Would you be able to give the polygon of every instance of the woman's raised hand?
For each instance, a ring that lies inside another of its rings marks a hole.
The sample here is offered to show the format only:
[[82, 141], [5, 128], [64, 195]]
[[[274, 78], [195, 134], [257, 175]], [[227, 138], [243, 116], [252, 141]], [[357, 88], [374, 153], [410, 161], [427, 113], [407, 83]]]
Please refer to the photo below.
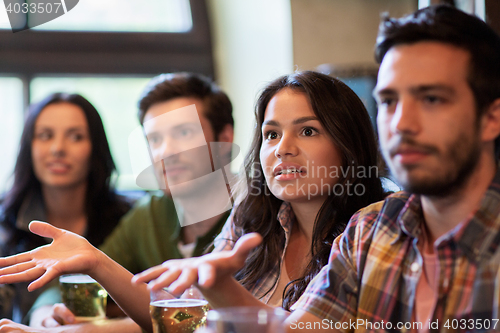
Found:
[[60, 275], [68, 273], [85, 273], [89, 274], [98, 264], [97, 250], [84, 238], [74, 233], [61, 229], [55, 227], [47, 223], [38, 221], [32, 221], [29, 226], [30, 231], [40, 236], [53, 239], [52, 243], [35, 249], [31, 251], [22, 253], [8, 257], [0, 258], [0, 267], [5, 267], [0, 270], [0, 284], [14, 283], [28, 281], [33, 281], [27, 288], [31, 291], [41, 287]]
[[133, 281], [136, 283], [149, 282], [148, 287], [151, 291], [157, 291], [168, 286], [168, 291], [174, 295], [180, 295], [187, 289], [193, 285], [198, 285], [200, 289], [213, 287], [220, 282], [226, 277], [230, 277], [243, 266], [250, 251], [261, 243], [262, 237], [256, 233], [250, 233], [240, 238], [231, 251], [224, 251], [212, 253], [200, 257], [194, 258], [167, 261], [162, 264], [151, 268], [141, 273], [134, 276]]

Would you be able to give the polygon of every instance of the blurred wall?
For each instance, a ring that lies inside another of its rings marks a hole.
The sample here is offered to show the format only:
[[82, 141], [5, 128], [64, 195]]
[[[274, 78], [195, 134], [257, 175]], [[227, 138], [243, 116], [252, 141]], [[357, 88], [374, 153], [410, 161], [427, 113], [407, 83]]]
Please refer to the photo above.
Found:
[[412, 12], [418, 8], [418, 0], [290, 0], [291, 4], [293, 35], [293, 48], [294, 64], [301, 70], [315, 69], [319, 64], [328, 63], [342, 66], [375, 64], [373, 53], [381, 12], [387, 12], [392, 16], [398, 17]]
[[279, 76], [293, 71], [292, 29], [290, 4], [290, 0], [207, 0], [211, 19], [216, 79], [222, 88], [227, 92], [233, 103], [235, 123], [235, 143], [243, 149], [233, 166], [233, 172], [241, 164], [242, 156], [246, 153], [251, 141], [254, 125], [254, 105], [259, 92], [268, 82]]
[[[343, 65], [375, 64], [373, 57], [373, 50], [381, 11], [387, 11], [395, 17], [417, 10], [417, 0], [254, 0], [250, 1], [236, 0], [207, 0], [211, 22], [214, 52], [216, 80], [228, 94], [233, 102], [235, 122], [235, 143], [241, 147], [244, 156], [250, 144], [254, 127], [254, 105], [259, 92], [269, 81], [279, 76], [298, 70], [315, 69], [319, 64], [328, 63]], [[233, 166], [233, 171], [241, 162], [242, 153]]]

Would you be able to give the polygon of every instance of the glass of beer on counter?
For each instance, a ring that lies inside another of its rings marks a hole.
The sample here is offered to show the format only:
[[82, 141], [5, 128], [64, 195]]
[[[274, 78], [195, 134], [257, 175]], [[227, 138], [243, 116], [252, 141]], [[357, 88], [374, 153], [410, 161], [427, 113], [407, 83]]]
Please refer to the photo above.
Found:
[[153, 333], [192, 333], [198, 328], [206, 325], [206, 316], [209, 309], [208, 302], [202, 299], [181, 299], [173, 298], [170, 294], [163, 290], [151, 293], [150, 313], [152, 321], [153, 329]]
[[76, 316], [75, 321], [78, 322], [92, 321], [106, 318], [107, 293], [105, 289], [100, 286], [97, 282], [88, 275], [80, 274], [72, 274], [70, 275], [64, 275], [59, 278], [59, 282], [62, 300], [66, 307]]

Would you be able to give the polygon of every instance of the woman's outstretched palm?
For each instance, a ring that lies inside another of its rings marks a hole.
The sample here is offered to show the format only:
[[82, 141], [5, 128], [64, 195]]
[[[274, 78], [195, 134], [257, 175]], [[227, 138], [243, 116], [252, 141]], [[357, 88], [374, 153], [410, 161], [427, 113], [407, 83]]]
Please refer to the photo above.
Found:
[[33, 281], [27, 288], [31, 291], [41, 287], [53, 279], [62, 274], [69, 273], [90, 273], [97, 264], [98, 259], [96, 255], [96, 249], [84, 238], [74, 233], [61, 229], [55, 227], [45, 222], [34, 221], [29, 225], [30, 231], [43, 237], [52, 238], [53, 240], [51, 244], [40, 247], [30, 251], [4, 258], [0, 258], [0, 267], [5, 267], [0, 270], [0, 284], [13, 283], [28, 281]]
[[257, 246], [262, 242], [262, 237], [256, 233], [251, 233], [243, 236], [237, 241], [234, 248], [230, 251], [226, 251], [211, 253], [200, 257], [184, 259], [171, 260], [167, 261], [160, 265], [151, 268], [135, 276], [132, 280], [137, 283], [149, 282], [149, 288], [153, 291], [158, 291], [168, 286], [170, 292], [175, 295], [180, 295], [187, 289], [196, 284], [200, 289], [213, 287], [217, 283], [225, 277], [231, 276], [244, 265], [246, 259], [251, 250]]

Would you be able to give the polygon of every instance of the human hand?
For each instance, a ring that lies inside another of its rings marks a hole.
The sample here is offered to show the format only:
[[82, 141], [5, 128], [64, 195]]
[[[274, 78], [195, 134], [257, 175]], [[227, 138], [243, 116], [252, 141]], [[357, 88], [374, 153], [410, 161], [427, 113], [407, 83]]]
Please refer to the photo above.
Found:
[[262, 237], [256, 233], [250, 233], [240, 238], [236, 243], [234, 248], [230, 251], [223, 251], [209, 254], [195, 258], [172, 260], [167, 261], [160, 265], [151, 268], [133, 277], [132, 282], [136, 283], [149, 282], [148, 287], [149, 291], [157, 291], [168, 286], [168, 291], [174, 295], [180, 295], [187, 289], [194, 285], [204, 288], [209, 288], [222, 281], [226, 277], [230, 277], [243, 266], [250, 251], [261, 243]]
[[62, 303], [57, 303], [53, 305], [48, 305], [42, 306], [33, 311], [31, 318], [29, 323], [30, 327], [45, 328], [52, 328], [75, 323], [75, 315]]
[[14, 322], [8, 319], [1, 319], [0, 322], [0, 333], [48, 333], [49, 331], [48, 329], [44, 329], [34, 328], [20, 324]]
[[52, 244], [39, 247], [31, 251], [22, 253], [8, 257], [0, 258], [0, 267], [5, 267], [0, 270], [0, 284], [5, 284], [29, 281], [34, 281], [28, 285], [28, 291], [32, 291], [43, 286], [58, 276], [67, 273], [85, 273], [90, 274], [93, 269], [98, 265], [99, 259], [97, 255], [99, 251], [95, 248], [84, 238], [74, 233], [61, 229], [55, 227], [47, 223], [38, 221], [34, 221], [29, 224], [30, 231], [43, 237], [53, 238]]
[[93, 321], [72, 325], [64, 325], [53, 328], [35, 328], [12, 322], [11, 320], [5, 319], [0, 320], [0, 333], [139, 333], [143, 332], [141, 328], [129, 318], [122, 318], [124, 319], [103, 320]]

